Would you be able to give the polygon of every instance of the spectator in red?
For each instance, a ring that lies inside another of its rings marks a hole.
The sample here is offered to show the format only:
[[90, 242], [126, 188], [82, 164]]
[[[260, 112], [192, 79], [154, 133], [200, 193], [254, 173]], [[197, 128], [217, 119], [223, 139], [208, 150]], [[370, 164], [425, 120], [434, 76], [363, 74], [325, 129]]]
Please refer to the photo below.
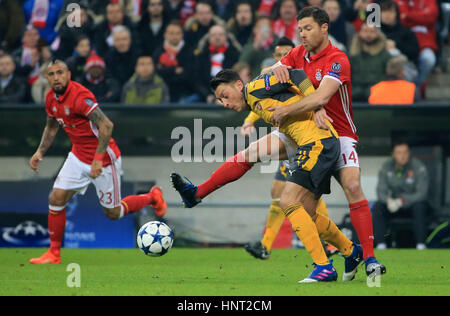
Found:
[[259, 7], [257, 11], [259, 16], [270, 16], [274, 6], [277, 0], [261, 0]]
[[164, 5], [164, 0], [150, 0], [147, 9], [144, 13], [140, 22], [138, 26], [138, 32], [141, 42], [142, 50], [144, 54], [151, 56], [154, 52], [156, 48], [163, 44], [164, 40], [164, 33], [166, 28], [170, 21], [170, 15], [168, 9]]
[[418, 64], [419, 75], [415, 81], [416, 85], [420, 88], [427, 78], [433, 69], [436, 63], [436, 54], [438, 47], [435, 27], [438, 19], [439, 9], [436, 0], [420, 0], [414, 1], [396, 0], [400, 10], [400, 20], [403, 25], [410, 28], [416, 35], [419, 43], [420, 50]]
[[192, 67], [193, 54], [190, 48], [185, 42], [183, 38], [183, 30], [181, 25], [179, 22], [173, 21], [167, 26], [164, 37], [165, 38], [164, 43], [157, 48], [153, 57], [156, 66], [156, 70], [168, 86], [170, 93], [170, 102], [178, 102], [189, 103], [193, 92], [191, 78], [193, 72]]
[[272, 28], [274, 33], [278, 38], [285, 37], [290, 39], [297, 45], [300, 43], [298, 30], [298, 26], [297, 17], [299, 9], [297, 2], [293, 0], [282, 0], [277, 2], [274, 8], [275, 12], [274, 20], [272, 23]]
[[207, 42], [201, 42], [198, 49], [196, 51], [195, 72], [198, 78], [195, 86], [203, 101], [210, 103], [214, 103], [215, 97], [210, 88], [209, 84], [211, 79], [219, 72], [224, 69], [231, 69], [238, 60], [239, 58], [239, 52], [229, 39], [226, 29], [223, 25], [215, 25], [210, 30], [208, 34]]

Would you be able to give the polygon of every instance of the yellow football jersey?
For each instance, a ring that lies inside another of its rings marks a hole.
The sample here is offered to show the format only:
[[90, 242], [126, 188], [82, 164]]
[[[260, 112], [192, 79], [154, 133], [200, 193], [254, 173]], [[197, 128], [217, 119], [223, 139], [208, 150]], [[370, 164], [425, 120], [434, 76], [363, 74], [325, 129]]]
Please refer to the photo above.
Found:
[[[288, 106], [298, 101], [315, 91], [314, 87], [306, 75], [303, 70], [299, 69], [289, 70], [290, 76], [290, 80], [283, 84], [279, 82], [273, 74], [262, 75], [257, 77], [252, 81], [246, 85], [244, 93], [245, 100], [250, 107], [252, 111], [266, 122], [273, 125], [272, 120], [273, 112], [266, 109], [277, 106]], [[328, 122], [330, 130], [324, 130], [317, 127], [313, 120], [314, 112], [310, 111], [290, 118], [281, 126], [278, 127], [280, 131], [290, 136], [299, 146], [308, 144], [316, 141], [334, 136], [338, 139], [338, 135], [330, 123]]]

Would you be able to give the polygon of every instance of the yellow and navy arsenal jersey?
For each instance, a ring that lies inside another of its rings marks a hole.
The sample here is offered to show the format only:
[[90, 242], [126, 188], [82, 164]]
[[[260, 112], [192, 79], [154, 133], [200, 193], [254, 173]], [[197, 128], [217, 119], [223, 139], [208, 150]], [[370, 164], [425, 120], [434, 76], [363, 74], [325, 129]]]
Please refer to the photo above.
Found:
[[[274, 74], [261, 75], [246, 85], [244, 93], [245, 99], [251, 110], [266, 122], [272, 125], [273, 112], [266, 109], [276, 106], [288, 106], [298, 101], [315, 91], [314, 87], [302, 69], [295, 69], [290, 71], [290, 80], [286, 83], [282, 84], [276, 78]], [[330, 130], [325, 130], [321, 129], [314, 123], [313, 118], [314, 112], [303, 113], [288, 119], [282, 126], [278, 126], [280, 131], [292, 137], [299, 146], [311, 143], [316, 141], [334, 136], [338, 139], [338, 135], [330, 123], [328, 122]]]

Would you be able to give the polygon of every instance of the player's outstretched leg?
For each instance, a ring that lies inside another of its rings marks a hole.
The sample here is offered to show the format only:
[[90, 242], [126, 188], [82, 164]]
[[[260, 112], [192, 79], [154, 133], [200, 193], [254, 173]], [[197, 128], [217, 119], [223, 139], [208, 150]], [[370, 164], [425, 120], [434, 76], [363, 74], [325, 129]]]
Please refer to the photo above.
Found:
[[191, 208], [200, 203], [202, 199], [221, 187], [240, 178], [253, 167], [254, 164], [246, 161], [244, 152], [240, 152], [226, 161], [210, 176], [210, 178], [203, 183], [197, 186], [193, 185], [187, 178], [183, 179], [178, 173], [172, 173], [171, 180], [174, 187], [179, 193], [186, 207]]

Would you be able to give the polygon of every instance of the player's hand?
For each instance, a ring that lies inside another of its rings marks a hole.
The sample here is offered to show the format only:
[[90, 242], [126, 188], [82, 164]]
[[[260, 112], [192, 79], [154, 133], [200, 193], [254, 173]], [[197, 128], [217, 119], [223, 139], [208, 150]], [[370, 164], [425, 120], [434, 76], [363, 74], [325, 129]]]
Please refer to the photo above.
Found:
[[39, 173], [39, 171], [38, 167], [39, 163], [43, 160], [43, 157], [41, 153], [40, 152], [36, 152], [30, 159], [29, 164], [32, 170], [33, 170], [37, 173]]
[[284, 65], [280, 64], [282, 65], [278, 65], [272, 68], [274, 74], [279, 82], [284, 83], [288, 82], [290, 78], [289, 71], [287, 70], [292, 69], [292, 67]]
[[285, 106], [281, 107], [282, 106], [279, 106], [275, 107], [271, 107], [266, 110], [273, 112], [272, 121], [273, 125], [275, 126], [279, 126], [283, 125], [288, 118], [290, 113], [290, 108], [289, 106]]
[[254, 122], [245, 122], [242, 126], [240, 132], [241, 135], [245, 137], [250, 137], [251, 134], [255, 132]]
[[320, 128], [325, 130], [329, 130], [330, 129], [328, 123], [327, 125], [327, 120], [331, 123], [333, 123], [333, 121], [327, 114], [325, 109], [323, 108], [318, 111], [314, 113], [314, 115], [313, 119], [316, 125]]
[[98, 160], [93, 160], [91, 167], [90, 177], [94, 178], [94, 179], [100, 176], [101, 175], [103, 162]]

